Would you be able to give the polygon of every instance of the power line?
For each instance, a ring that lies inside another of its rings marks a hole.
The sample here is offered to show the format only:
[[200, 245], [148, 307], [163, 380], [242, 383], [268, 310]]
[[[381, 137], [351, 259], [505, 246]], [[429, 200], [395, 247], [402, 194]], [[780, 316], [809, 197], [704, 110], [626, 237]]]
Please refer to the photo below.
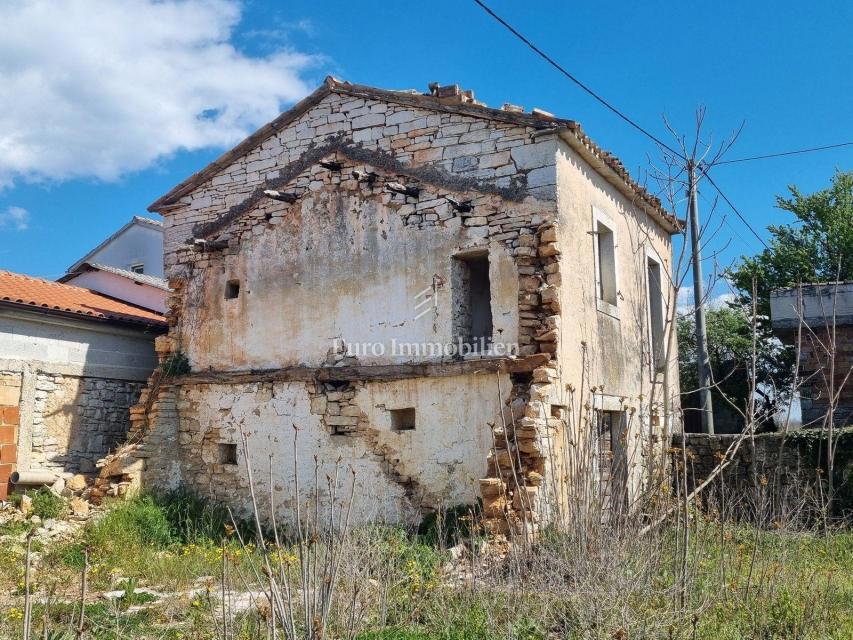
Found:
[[472, 0], [487, 13], [543, 59], [587, 93], [626, 122], [662, 147], [681, 159], [685, 160], [684, 156], [658, 138], [622, 112], [582, 82], [534, 44], [480, 0]]
[[841, 143], [809, 148], [782, 152], [734, 159], [714, 162], [714, 166], [727, 164], [731, 164], [757, 160], [788, 156], [801, 154], [831, 149], [849, 146], [853, 146], [853, 141]]
[[764, 241], [738, 209], [709, 175], [705, 168], [700, 168], [700, 170], [704, 176], [714, 188], [737, 216], [766, 249], [770, 250], [770, 246]]
[[[498, 15], [481, 0], [472, 0], [482, 9], [549, 64], [604, 106], [639, 131], [659, 145], [683, 160], [687, 161], [683, 154], [676, 151], [608, 102], [535, 45], [510, 24]], [[766, 249], [770, 248], [726, 195], [707, 173], [704, 168], [700, 168], [702, 173], [734, 212]], [[787, 152], [777, 155], [787, 155], [820, 149], [815, 149]], [[760, 158], [741, 159], [726, 161], [730, 163], [739, 162]], [[774, 157], [778, 154], [771, 154], [765, 157]], [[844, 146], [851, 143], [845, 143], [837, 146]], [[725, 162], [719, 162], [715, 164], [724, 164]]]

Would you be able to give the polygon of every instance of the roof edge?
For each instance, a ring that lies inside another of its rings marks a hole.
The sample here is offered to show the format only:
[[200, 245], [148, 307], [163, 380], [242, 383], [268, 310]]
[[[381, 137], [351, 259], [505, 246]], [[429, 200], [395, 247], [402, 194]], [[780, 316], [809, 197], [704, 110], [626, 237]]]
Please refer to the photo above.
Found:
[[562, 129], [559, 136], [597, 172], [616, 188], [634, 204], [640, 207], [671, 235], [681, 233], [685, 228], [684, 222], [667, 210], [658, 199], [647, 192], [641, 185], [631, 178], [627, 171], [615, 157], [602, 150], [578, 127], [574, 129]]
[[328, 75], [321, 86], [308, 96], [267, 124], [263, 126], [199, 171], [191, 175], [149, 206], [147, 211], [165, 213], [177, 205], [179, 199], [209, 179], [308, 111], [332, 92], [358, 97], [377, 99], [402, 104], [535, 128], [540, 130], [565, 131], [571, 135], [560, 136], [598, 172], [644, 210], [670, 234], [676, 234], [684, 230], [684, 223], [664, 208], [660, 200], [650, 194], [632, 178], [617, 157], [603, 150], [590, 139], [576, 121], [527, 113], [512, 112], [471, 103], [449, 103], [436, 96], [383, 89], [342, 81]]
[[[19, 311], [23, 311], [81, 321], [87, 321], [102, 324], [113, 324], [126, 327], [152, 329], [164, 332], [168, 330], [168, 320], [164, 317], [161, 321], [125, 318], [97, 316], [21, 302], [15, 302], [7, 300], [0, 300], [0, 307]], [[152, 312], [153, 310], [138, 307], [142, 310]], [[120, 301], [126, 304], [132, 304], [125, 301]]]
[[130, 280], [136, 283], [144, 286], [148, 286], [166, 291], [171, 291], [168, 286], [166, 279], [144, 274], [139, 274], [115, 267], [98, 263], [88, 261], [84, 261], [79, 264], [75, 270], [68, 272], [56, 280], [56, 282], [65, 283], [84, 273], [94, 271], [107, 273]]
[[147, 207], [148, 212], [162, 213], [172, 206], [182, 197], [223, 169], [233, 163], [237, 158], [241, 157], [279, 131], [292, 121], [305, 113], [332, 92], [334, 79], [329, 75], [321, 86], [288, 110], [284, 112], [270, 122], [264, 125], [248, 136], [234, 147], [224, 153], [212, 162], [180, 183]]
[[302, 115], [332, 92], [351, 96], [378, 99], [423, 108], [453, 113], [524, 126], [529, 126], [540, 129], [578, 126], [575, 121], [557, 118], [546, 118], [528, 113], [518, 113], [472, 104], [449, 104], [434, 96], [390, 90], [355, 84], [327, 76], [321, 86], [308, 96], [267, 124], [261, 127], [201, 170], [191, 175], [149, 206], [146, 210], [162, 214], [176, 204], [179, 199], [263, 142]]
[[66, 273], [72, 273], [83, 264], [89, 261], [92, 256], [99, 251], [134, 225], [139, 224], [163, 232], [163, 224], [155, 220], [135, 215], [130, 220], [102, 241], [74, 263], [66, 270]]

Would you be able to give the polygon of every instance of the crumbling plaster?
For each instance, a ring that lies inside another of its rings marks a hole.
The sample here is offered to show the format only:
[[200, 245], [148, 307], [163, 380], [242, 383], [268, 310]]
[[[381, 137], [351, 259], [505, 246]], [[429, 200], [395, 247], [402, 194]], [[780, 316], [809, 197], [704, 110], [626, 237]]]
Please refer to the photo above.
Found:
[[[178, 455], [182, 484], [235, 506], [244, 515], [248, 513], [249, 495], [241, 433], [246, 433], [256, 490], [266, 496], [272, 486], [281, 521], [293, 521], [295, 497], [294, 471], [298, 475], [301, 501], [309, 501], [313, 494], [316, 458], [321, 479], [338, 471], [340, 497], [349, 499], [350, 472], [355, 472], [353, 522], [417, 520], [421, 508], [474, 502], [478, 494], [478, 479], [485, 473], [487, 454], [492, 445], [490, 428], [501, 416], [494, 375], [474, 375], [358, 384], [354, 402], [366, 426], [347, 435], [332, 435], [312, 406], [308, 387], [315, 383], [291, 382], [182, 386], [176, 404], [180, 418], [177, 436], [182, 451]], [[416, 407], [417, 423], [415, 430], [396, 432], [391, 429], [388, 408]], [[222, 465], [219, 456], [219, 443], [237, 444], [238, 465]]]
[[[558, 243], [564, 254], [572, 256], [571, 266], [566, 262], [560, 278], [561, 330], [559, 357], [561, 375], [556, 404], [582, 406], [584, 395], [594, 409], [626, 412], [629, 426], [627, 455], [629, 462], [629, 488], [635, 496], [642, 486], [650, 442], [658, 448], [664, 441], [664, 405], [668, 405], [670, 417], [678, 403], [677, 351], [673, 340], [665, 368], [659, 371], [652, 365], [647, 280], [647, 261], [649, 254], [661, 260], [664, 277], [664, 313], [668, 318], [675, 305], [674, 291], [668, 285], [673, 266], [670, 236], [643, 211], [594, 170], [561, 140], [556, 159], [557, 171]], [[594, 211], [604, 215], [615, 227], [618, 300], [615, 313], [600, 310], [597, 303]], [[588, 438], [592, 430], [590, 426], [578, 423], [574, 439]], [[652, 419], [652, 403], [660, 419]], [[598, 394], [593, 398], [589, 392], [595, 386]], [[673, 333], [668, 326], [667, 339]]]
[[[488, 238], [488, 226], [467, 226], [466, 219], [454, 214], [446, 200], [431, 209], [443, 224], [424, 230], [408, 222], [406, 197], [390, 200], [379, 185], [377, 195], [353, 180], [347, 188], [334, 184], [341, 174], [325, 170], [304, 178], [322, 186], [285, 210], [281, 203], [265, 204], [262, 211], [271, 218], [265, 233], [242, 233], [239, 250], [221, 257], [211, 256], [191, 285], [199, 288], [199, 297], [185, 297], [183, 344], [195, 368], [272, 368], [299, 364], [315, 366], [325, 363], [328, 351], [338, 345], [351, 345], [361, 364], [413, 360], [408, 350], [389, 358], [395, 344], [452, 343], [451, 263], [453, 255], [479, 247], [489, 252], [492, 292], [493, 340], [512, 345], [518, 344], [518, 274], [511, 246]], [[240, 295], [234, 299], [224, 299], [225, 282], [240, 281]], [[478, 214], [497, 212], [500, 202], [475, 204]], [[431, 296], [435, 297], [428, 314], [416, 305]], [[376, 350], [359, 349], [358, 345], [381, 345]], [[433, 194], [423, 195], [420, 200], [428, 202]]]

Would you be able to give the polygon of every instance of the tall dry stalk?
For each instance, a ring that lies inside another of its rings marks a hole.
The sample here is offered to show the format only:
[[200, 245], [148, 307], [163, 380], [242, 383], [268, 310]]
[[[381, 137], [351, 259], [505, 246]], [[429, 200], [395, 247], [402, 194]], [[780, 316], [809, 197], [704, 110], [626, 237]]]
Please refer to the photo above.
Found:
[[[300, 460], [298, 454], [298, 428], [294, 425], [292, 465], [293, 479], [290, 502], [293, 506], [290, 521], [282, 531], [272, 483], [273, 453], [269, 457], [270, 472], [269, 495], [266, 510], [261, 504], [258, 485], [254, 472], [249, 434], [241, 430], [242, 451], [246, 466], [254, 531], [253, 541], [258, 553], [254, 555], [240, 530], [239, 521], [232, 515], [233, 533], [247, 560], [247, 568], [232, 560], [223, 542], [221, 603], [220, 608], [222, 620], [216, 625], [221, 639], [230, 640], [236, 637], [238, 627], [236, 615], [229, 604], [234, 574], [249, 593], [251, 584], [262, 585], [269, 605], [269, 616], [266, 623], [267, 637], [274, 640], [280, 637], [289, 640], [323, 640], [330, 637], [338, 637], [342, 630], [350, 635], [356, 622], [357, 594], [352, 584], [346, 598], [341, 593], [340, 568], [346, 557], [356, 552], [352, 545], [350, 519], [356, 478], [354, 470], [342, 496], [341, 460], [337, 460], [333, 472], [325, 477], [325, 492], [320, 482], [320, 461], [314, 456], [314, 481], [305, 498], [300, 483]], [[261, 600], [254, 598], [255, 609], [264, 608]], [[331, 631], [332, 618], [341, 628]]]

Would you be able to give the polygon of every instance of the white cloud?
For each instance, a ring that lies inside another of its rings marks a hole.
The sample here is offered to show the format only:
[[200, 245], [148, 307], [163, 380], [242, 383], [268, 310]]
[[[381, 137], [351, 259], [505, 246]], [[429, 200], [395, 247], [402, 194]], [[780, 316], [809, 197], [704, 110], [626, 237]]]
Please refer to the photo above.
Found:
[[29, 217], [29, 213], [26, 209], [16, 206], [9, 206], [4, 211], [0, 211], [0, 229], [12, 229], [18, 231], [25, 231], [28, 227]]
[[85, 177], [113, 180], [130, 171], [142, 169], [179, 150], [231, 146], [255, 128], [275, 117], [285, 104], [297, 100], [310, 90], [301, 76], [317, 59], [282, 47], [264, 57], [248, 57], [229, 42], [240, 17], [240, 5], [233, 0], [30, 0], [0, 3], [0, 22], [3, 26], [0, 55], [0, 188], [20, 181], [64, 180]]

